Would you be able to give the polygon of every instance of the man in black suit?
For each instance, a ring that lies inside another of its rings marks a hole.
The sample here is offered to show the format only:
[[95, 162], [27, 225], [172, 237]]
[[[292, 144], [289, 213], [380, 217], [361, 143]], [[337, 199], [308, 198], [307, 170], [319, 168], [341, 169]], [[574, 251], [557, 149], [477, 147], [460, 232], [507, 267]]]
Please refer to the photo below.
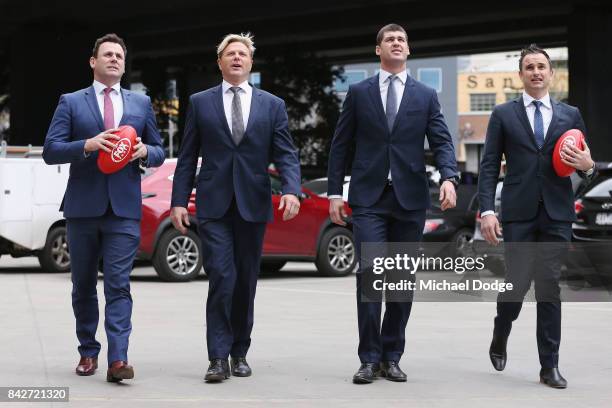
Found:
[[[512, 323], [519, 316], [523, 298], [534, 279], [537, 303], [537, 337], [539, 357], [541, 365], [540, 382], [555, 388], [566, 388], [567, 382], [558, 371], [558, 357], [561, 329], [561, 304], [559, 296], [560, 253], [549, 245], [532, 243], [568, 242], [571, 238], [571, 224], [575, 219], [573, 191], [569, 177], [559, 177], [552, 167], [552, 155], [557, 140], [567, 130], [575, 128], [585, 133], [585, 127], [579, 109], [551, 99], [548, 91], [554, 74], [548, 53], [534, 44], [522, 50], [519, 65], [519, 75], [524, 86], [523, 95], [515, 100], [496, 106], [490, 118], [480, 172], [479, 195], [483, 237], [495, 246], [501, 233], [500, 224], [494, 212], [494, 198], [502, 154], [506, 158], [507, 170], [501, 200], [501, 216], [505, 246], [507, 272], [506, 281], [514, 285], [514, 291], [499, 294], [493, 336], [489, 354], [494, 368], [499, 371], [504, 370], [507, 358], [506, 346]], [[566, 146], [561, 153], [563, 163], [575, 168], [582, 177], [591, 177], [595, 166], [587, 146], [582, 151], [574, 146]], [[528, 246], [539, 250], [530, 251], [516, 242], [529, 242]]]
[[[443, 180], [440, 189], [441, 209], [454, 208], [456, 201], [455, 185], [458, 178], [453, 142], [440, 109], [436, 91], [410, 77], [407, 72], [406, 61], [409, 54], [407, 34], [403, 27], [396, 24], [388, 24], [380, 29], [375, 50], [381, 61], [380, 71], [377, 75], [350, 86], [338, 121], [329, 156], [328, 177], [328, 196], [330, 200], [330, 218], [335, 224], [346, 225], [342, 188], [350, 146], [354, 144], [355, 150], [348, 201], [352, 209], [353, 227], [357, 252], [361, 253], [361, 242], [419, 242], [422, 238], [426, 210], [430, 205], [429, 189], [425, 168], [424, 140], [426, 136]], [[411, 300], [393, 301], [387, 298], [383, 321], [381, 322], [382, 299], [367, 301], [362, 298], [362, 289], [368, 292], [368, 272], [363, 264], [357, 275], [357, 300], [359, 335], [358, 354], [362, 365], [353, 377], [353, 383], [370, 384], [379, 373], [391, 381], [406, 382], [406, 374], [399, 368], [399, 361], [404, 351], [405, 331], [412, 305]]]
[[[251, 334], [254, 322], [254, 300], [266, 225], [273, 220], [270, 177], [267, 170], [270, 162], [274, 163], [280, 174], [282, 182], [282, 194], [278, 210], [284, 210], [283, 220], [289, 220], [298, 215], [300, 204], [298, 197], [301, 190], [299, 158], [288, 129], [288, 120], [284, 100], [254, 87], [248, 81], [252, 66], [255, 48], [251, 34], [228, 34], [217, 47], [218, 63], [223, 82], [216, 86], [191, 96], [186, 119], [185, 130], [173, 182], [171, 218], [174, 226], [184, 234], [190, 224], [187, 207], [194, 183], [199, 155], [203, 159], [197, 179], [196, 205], [205, 269], [209, 278], [209, 289], [206, 310], [207, 343], [210, 365], [205, 376], [206, 382], [220, 382], [232, 376], [247, 377], [253, 372], [245, 359], [251, 343]], [[227, 359], [231, 355], [231, 371]]]

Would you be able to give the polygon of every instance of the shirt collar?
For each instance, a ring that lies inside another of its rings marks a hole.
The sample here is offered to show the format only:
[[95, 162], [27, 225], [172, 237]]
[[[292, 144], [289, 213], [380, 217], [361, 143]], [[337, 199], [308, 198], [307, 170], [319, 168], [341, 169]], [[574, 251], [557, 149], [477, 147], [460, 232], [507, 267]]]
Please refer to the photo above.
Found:
[[[532, 104], [532, 103], [535, 99], [524, 91], [523, 92], [523, 96], [522, 94], [524, 106], [526, 107]], [[548, 93], [545, 96], [538, 100], [542, 102], [542, 103], [544, 107], [551, 109], [551, 105], [550, 96]]]
[[[379, 84], [382, 84], [381, 85], [393, 74], [386, 71], [382, 69], [380, 69], [379, 74]], [[404, 70], [396, 74], [397, 78], [399, 78], [402, 84], [406, 85], [405, 84], [407, 80], [407, 71], [405, 68]]]
[[[251, 91], [251, 87], [247, 80], [238, 85], [239, 89], [240, 87], [245, 93], [249, 93]], [[222, 89], [223, 93], [227, 93], [229, 89], [234, 86], [225, 80], [223, 80], [222, 83]]]
[[[103, 90], [107, 88], [107, 86], [96, 80], [93, 81], [93, 86], [96, 94], [102, 94]], [[120, 83], [117, 83], [111, 87], [114, 90], [119, 94], [120, 94]]]

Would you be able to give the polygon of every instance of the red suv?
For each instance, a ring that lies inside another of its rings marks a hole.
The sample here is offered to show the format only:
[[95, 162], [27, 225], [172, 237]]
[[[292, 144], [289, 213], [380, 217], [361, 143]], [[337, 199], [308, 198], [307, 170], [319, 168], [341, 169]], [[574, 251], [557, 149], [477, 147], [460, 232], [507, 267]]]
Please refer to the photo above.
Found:
[[[300, 214], [291, 221], [282, 221], [282, 212], [278, 210], [281, 184], [280, 179], [274, 171], [270, 171], [274, 212], [274, 221], [268, 225], [264, 239], [262, 270], [279, 271], [287, 261], [314, 261], [320, 274], [326, 276], [342, 276], [352, 272], [357, 261], [355, 247], [351, 229], [332, 224], [328, 215], [328, 200], [317, 196], [306, 188], [302, 188]], [[141, 238], [138, 259], [151, 260], [156, 271], [160, 278], [166, 281], [186, 281], [194, 279], [202, 269], [202, 261], [200, 241], [197, 231], [197, 220], [195, 214], [195, 189], [188, 206], [192, 226], [187, 235], [181, 235], [172, 225], [169, 217], [173, 176], [176, 165], [176, 159], [169, 159], [158, 169], [149, 169], [142, 181], [142, 202]], [[346, 210], [350, 215], [350, 209], [346, 205]]]

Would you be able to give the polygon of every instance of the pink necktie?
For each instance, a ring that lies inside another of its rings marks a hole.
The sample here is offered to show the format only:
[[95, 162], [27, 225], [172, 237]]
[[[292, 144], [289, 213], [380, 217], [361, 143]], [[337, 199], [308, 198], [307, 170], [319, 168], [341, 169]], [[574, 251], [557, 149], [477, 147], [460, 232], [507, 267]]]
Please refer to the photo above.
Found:
[[110, 88], [104, 88], [104, 126], [105, 130], [107, 130], [115, 127], [114, 112], [112, 101], [110, 97], [110, 92], [114, 89]]

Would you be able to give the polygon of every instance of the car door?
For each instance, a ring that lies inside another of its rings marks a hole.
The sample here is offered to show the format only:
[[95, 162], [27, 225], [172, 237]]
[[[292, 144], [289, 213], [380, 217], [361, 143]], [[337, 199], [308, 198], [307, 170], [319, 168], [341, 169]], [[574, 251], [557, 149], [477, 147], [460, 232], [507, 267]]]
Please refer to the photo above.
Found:
[[271, 173], [272, 199], [274, 222], [268, 223], [264, 240], [264, 246], [263, 251], [264, 255], [274, 255], [279, 254], [301, 256], [313, 256], [316, 252], [316, 247], [317, 239], [322, 220], [320, 208], [317, 212], [317, 206], [313, 197], [306, 195], [302, 198], [299, 213], [294, 219], [287, 221], [282, 221], [282, 215], [285, 210], [277, 210], [280, 203], [281, 182], [278, 176]]

